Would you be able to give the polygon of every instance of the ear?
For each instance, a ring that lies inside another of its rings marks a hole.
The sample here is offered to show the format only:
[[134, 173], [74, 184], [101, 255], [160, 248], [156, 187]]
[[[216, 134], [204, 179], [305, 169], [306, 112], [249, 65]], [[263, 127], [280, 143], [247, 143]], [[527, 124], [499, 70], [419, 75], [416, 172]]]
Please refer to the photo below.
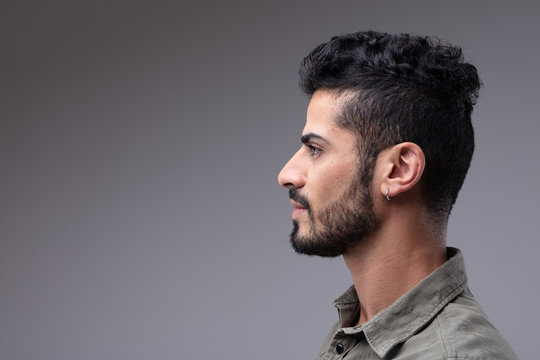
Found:
[[425, 166], [425, 157], [423, 151], [417, 144], [410, 142], [405, 142], [396, 145], [385, 151], [383, 171], [380, 191], [384, 197], [388, 188], [388, 195], [390, 198], [407, 191], [417, 184], [421, 177]]

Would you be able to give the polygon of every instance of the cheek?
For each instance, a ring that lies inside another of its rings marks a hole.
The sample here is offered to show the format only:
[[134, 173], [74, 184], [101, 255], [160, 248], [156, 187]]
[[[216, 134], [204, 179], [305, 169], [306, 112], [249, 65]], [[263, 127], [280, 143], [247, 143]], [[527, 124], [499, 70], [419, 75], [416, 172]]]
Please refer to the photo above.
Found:
[[309, 190], [310, 198], [314, 206], [319, 205], [316, 203], [325, 203], [340, 198], [343, 194], [350, 186], [356, 174], [356, 168], [347, 164], [329, 164], [329, 166], [315, 170], [313, 173], [312, 183]]

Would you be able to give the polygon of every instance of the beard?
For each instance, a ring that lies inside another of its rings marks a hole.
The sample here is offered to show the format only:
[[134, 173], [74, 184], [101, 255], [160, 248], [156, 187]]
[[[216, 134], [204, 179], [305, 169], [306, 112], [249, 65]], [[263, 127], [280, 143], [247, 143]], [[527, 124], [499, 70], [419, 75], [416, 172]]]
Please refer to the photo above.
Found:
[[359, 243], [368, 235], [375, 231], [379, 224], [379, 220], [375, 212], [369, 184], [367, 184], [358, 176], [340, 198], [317, 211], [312, 210], [308, 198], [300, 194], [297, 188], [289, 188], [289, 197], [306, 208], [309, 218], [309, 229], [306, 235], [299, 235], [299, 225], [297, 220], [293, 220], [293, 229], [290, 236], [290, 241], [293, 248], [298, 254], [313, 255], [324, 257], [335, 257], [345, 254], [353, 247]]

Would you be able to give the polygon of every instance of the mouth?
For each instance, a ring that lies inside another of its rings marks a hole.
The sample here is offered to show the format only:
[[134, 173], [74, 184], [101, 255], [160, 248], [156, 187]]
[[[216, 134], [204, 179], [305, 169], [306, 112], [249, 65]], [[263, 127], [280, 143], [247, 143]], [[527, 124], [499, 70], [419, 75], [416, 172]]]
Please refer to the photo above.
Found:
[[308, 211], [307, 210], [306, 208], [295, 201], [291, 199], [290, 202], [294, 209], [292, 212], [292, 218], [294, 219], [304, 213]]

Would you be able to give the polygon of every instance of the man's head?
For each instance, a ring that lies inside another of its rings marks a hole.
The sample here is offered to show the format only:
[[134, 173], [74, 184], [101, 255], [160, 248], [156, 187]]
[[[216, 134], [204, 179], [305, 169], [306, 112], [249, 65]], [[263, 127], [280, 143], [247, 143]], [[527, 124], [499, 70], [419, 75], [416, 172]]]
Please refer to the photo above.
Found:
[[[470, 164], [474, 147], [474, 138], [470, 117], [480, 84], [476, 70], [472, 65], [465, 63], [460, 49], [429, 38], [412, 36], [406, 34], [394, 35], [372, 32], [360, 32], [336, 37], [314, 49], [303, 61], [300, 68], [300, 85], [307, 94], [312, 96], [304, 134], [319, 131], [322, 120], [316, 118], [325, 117], [327, 135], [333, 139], [333, 151], [340, 147], [341, 155], [324, 150], [319, 153], [317, 143], [307, 142], [283, 169], [279, 180], [282, 185], [289, 188], [293, 199], [302, 206], [302, 199], [312, 199], [314, 204], [305, 211], [306, 215], [296, 210], [295, 227], [291, 239], [297, 251], [329, 256], [345, 253], [350, 246], [377, 228], [378, 220], [373, 204], [372, 178], [377, 158], [384, 150], [403, 143], [415, 144], [425, 158], [425, 168], [416, 188], [420, 190], [421, 198], [434, 223], [445, 224]], [[331, 160], [334, 166], [346, 160], [355, 164], [354, 173], [343, 176], [338, 170], [327, 168], [321, 174], [321, 159], [328, 154], [336, 155]], [[336, 244], [342, 244], [328, 252], [303, 248], [295, 245]], [[315, 185], [322, 175], [326, 178], [324, 185]], [[310, 220], [303, 225], [301, 217], [308, 215]], [[311, 152], [315, 157], [303, 157], [305, 151]], [[314, 196], [317, 191], [325, 193]], [[304, 176], [304, 181], [295, 181]]]

